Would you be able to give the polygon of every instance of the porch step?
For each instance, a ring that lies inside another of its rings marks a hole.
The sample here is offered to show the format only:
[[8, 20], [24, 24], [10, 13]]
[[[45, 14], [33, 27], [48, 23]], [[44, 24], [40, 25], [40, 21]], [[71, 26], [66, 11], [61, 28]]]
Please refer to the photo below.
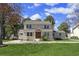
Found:
[[36, 39], [33, 41], [40, 41], [40, 39]]

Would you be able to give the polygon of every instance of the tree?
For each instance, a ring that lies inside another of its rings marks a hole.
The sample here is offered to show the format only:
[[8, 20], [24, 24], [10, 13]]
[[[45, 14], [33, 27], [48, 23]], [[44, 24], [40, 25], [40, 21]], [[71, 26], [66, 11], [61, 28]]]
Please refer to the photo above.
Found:
[[19, 14], [15, 14], [15, 13], [11, 15], [9, 16], [11, 16], [9, 20], [9, 23], [13, 31], [14, 37], [16, 37], [17, 40], [17, 33], [19, 29], [21, 17]]
[[10, 13], [9, 14], [8, 19], [8, 23], [12, 29], [12, 31], [14, 35], [14, 38], [15, 36], [17, 40], [17, 34], [19, 33], [17, 33], [20, 27], [21, 17], [21, 4], [12, 3], [14, 4], [9, 4], [9, 6], [14, 10]]
[[55, 23], [55, 22], [53, 17], [50, 15], [49, 16], [48, 15], [44, 21], [49, 21], [52, 25], [53, 27]]
[[2, 40], [3, 39], [5, 39], [5, 24], [6, 16], [12, 11], [12, 7], [11, 9], [9, 5], [5, 3], [1, 3], [0, 6], [0, 24], [1, 30], [0, 28], [1, 32], [0, 30], [1, 34], [0, 39], [0, 45], [3, 45]]
[[8, 39], [12, 36], [10, 35], [14, 33], [13, 30], [9, 24], [7, 23], [5, 27], [5, 29], [6, 39]]
[[68, 31], [69, 27], [67, 23], [65, 22], [64, 22], [59, 25], [61, 26], [58, 26], [58, 30], [61, 31], [69, 32]]
[[[0, 27], [2, 28], [0, 29], [1, 35], [0, 35], [0, 45], [3, 45], [3, 43], [2, 43], [2, 39], [5, 39], [5, 34], [6, 32], [5, 32], [5, 23], [7, 21], [7, 22], [10, 21], [10, 20], [16, 23], [16, 21], [15, 20], [16, 18], [19, 18], [17, 16], [18, 13], [20, 13], [19, 10], [21, 10], [17, 6], [16, 4], [7, 4], [7, 3], [2, 3], [2, 4], [0, 4]], [[13, 21], [13, 19], [11, 20], [11, 17], [15, 18], [14, 21]], [[16, 7], [16, 8], [15, 8]], [[14, 13], [15, 13], [15, 14]], [[14, 17], [15, 16], [15, 17]], [[11, 24], [11, 23], [10, 24]], [[12, 24], [13, 24], [13, 23]]]

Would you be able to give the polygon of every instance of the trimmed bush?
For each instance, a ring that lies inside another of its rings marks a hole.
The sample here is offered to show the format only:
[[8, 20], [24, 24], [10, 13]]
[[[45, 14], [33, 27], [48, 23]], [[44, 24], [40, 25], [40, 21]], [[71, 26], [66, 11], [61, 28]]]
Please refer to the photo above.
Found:
[[79, 39], [77, 36], [72, 36], [71, 39]]
[[58, 38], [54, 38], [54, 40], [62, 40], [64, 39]]
[[48, 36], [44, 35], [42, 37], [43, 41], [48, 41]]

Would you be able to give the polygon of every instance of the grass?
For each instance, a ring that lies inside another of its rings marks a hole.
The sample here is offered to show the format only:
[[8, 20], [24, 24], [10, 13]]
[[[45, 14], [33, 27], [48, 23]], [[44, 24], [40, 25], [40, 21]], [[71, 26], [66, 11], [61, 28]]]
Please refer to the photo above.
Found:
[[6, 47], [4, 47], [0, 48], [0, 55], [3, 56], [79, 56], [79, 43], [53, 43], [49, 44], [13, 44], [15, 45], [11, 44]]

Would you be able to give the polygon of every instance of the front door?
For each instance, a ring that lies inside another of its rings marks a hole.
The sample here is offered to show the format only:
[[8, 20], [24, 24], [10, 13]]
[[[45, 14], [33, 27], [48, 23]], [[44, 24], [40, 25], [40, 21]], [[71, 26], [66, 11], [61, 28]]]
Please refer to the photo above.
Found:
[[35, 34], [36, 38], [41, 38], [41, 32], [36, 32], [36, 36]]

